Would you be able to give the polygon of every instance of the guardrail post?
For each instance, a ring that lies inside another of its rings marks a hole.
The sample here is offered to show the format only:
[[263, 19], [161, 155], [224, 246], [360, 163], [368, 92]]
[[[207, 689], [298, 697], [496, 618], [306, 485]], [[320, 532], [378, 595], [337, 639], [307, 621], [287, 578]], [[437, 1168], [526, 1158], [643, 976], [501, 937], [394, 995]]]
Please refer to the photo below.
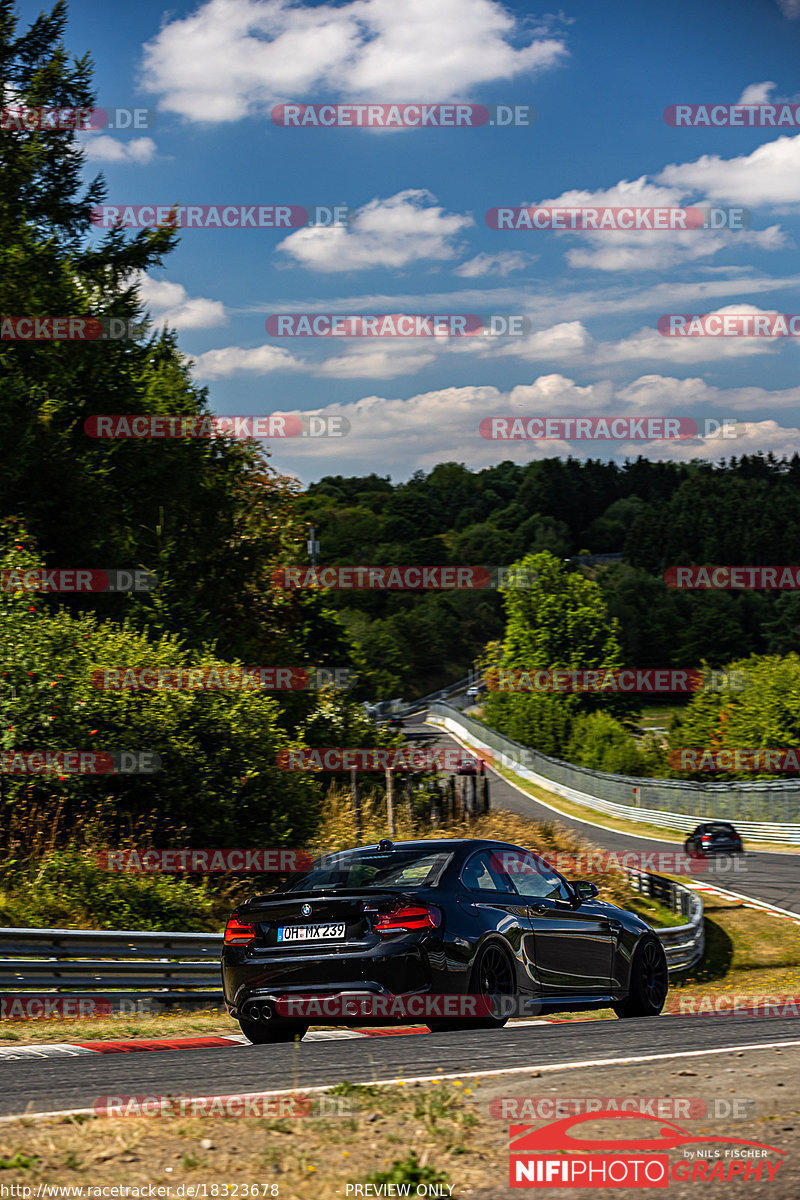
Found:
[[484, 773], [482, 779], [482, 811], [487, 814], [490, 810], [490, 784], [488, 775]]

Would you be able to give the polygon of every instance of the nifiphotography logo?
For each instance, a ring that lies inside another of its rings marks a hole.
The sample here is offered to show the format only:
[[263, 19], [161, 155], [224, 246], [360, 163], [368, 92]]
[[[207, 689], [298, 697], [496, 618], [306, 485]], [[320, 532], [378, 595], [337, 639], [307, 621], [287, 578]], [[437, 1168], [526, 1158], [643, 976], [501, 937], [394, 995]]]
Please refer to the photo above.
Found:
[[[746, 1139], [714, 1135], [697, 1135], [670, 1121], [634, 1113], [609, 1109], [597, 1112], [572, 1115], [543, 1126], [511, 1125], [509, 1129], [510, 1187], [562, 1188], [566, 1186], [591, 1188], [614, 1187], [668, 1188], [671, 1181], [704, 1183], [714, 1181], [771, 1182], [783, 1164], [784, 1151], [770, 1145]], [[641, 1132], [613, 1139], [573, 1136], [572, 1127], [586, 1121], [646, 1122], [651, 1128], [637, 1126]], [[670, 1150], [679, 1150], [681, 1154], [670, 1161]], [[703, 1148], [688, 1149], [701, 1143]]]

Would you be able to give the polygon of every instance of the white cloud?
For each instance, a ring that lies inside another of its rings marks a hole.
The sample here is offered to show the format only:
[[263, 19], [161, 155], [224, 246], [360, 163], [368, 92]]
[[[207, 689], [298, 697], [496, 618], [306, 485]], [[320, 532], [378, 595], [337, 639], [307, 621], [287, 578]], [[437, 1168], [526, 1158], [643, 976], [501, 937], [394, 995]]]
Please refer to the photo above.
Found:
[[156, 150], [156, 143], [149, 137], [134, 138], [128, 141], [123, 141], [107, 135], [86, 133], [82, 136], [76, 134], [76, 139], [79, 143], [86, 160], [113, 163], [132, 163], [143, 166], [153, 160]]
[[388, 379], [416, 373], [436, 360], [436, 346], [427, 342], [377, 344], [370, 338], [370, 344], [360, 345], [342, 354], [325, 360], [314, 372], [317, 376], [335, 378], [359, 378]]
[[140, 293], [155, 324], [160, 325], [165, 324], [178, 329], [206, 328], [226, 323], [227, 319], [225, 308], [221, 302], [205, 298], [191, 298], [182, 284], [164, 280], [156, 280], [143, 273], [138, 273], [137, 281]]
[[531, 262], [535, 261], [540, 255], [530, 255], [515, 251], [493, 254], [481, 253], [454, 269], [454, 274], [463, 278], [473, 278], [491, 274], [503, 277], [514, 271], [523, 269]]
[[[736, 422], [735, 437], [729, 439], [719, 435], [670, 443], [652, 443], [652, 457], [683, 461], [688, 461], [695, 458], [712, 460], [771, 452], [778, 458], [789, 457], [800, 452], [800, 429], [793, 427], [781, 427], [774, 419], [755, 422]], [[635, 453], [633, 444], [627, 453]]]
[[456, 237], [474, 225], [472, 217], [446, 213], [434, 203], [435, 198], [425, 189], [407, 189], [385, 200], [373, 199], [352, 217], [348, 226], [308, 228], [300, 229], [283, 240], [277, 249], [307, 268], [329, 273], [381, 267], [398, 269], [423, 260], [446, 261], [457, 255]]
[[791, 20], [797, 19], [800, 15], [800, 0], [777, 0], [778, 5], [784, 16]]
[[[762, 388], [722, 389], [709, 386], [704, 380], [645, 375], [619, 389], [607, 380], [580, 386], [569, 378], [555, 372], [505, 391], [489, 386], [452, 387], [418, 393], [406, 399], [371, 394], [351, 403], [331, 405], [317, 411], [347, 418], [352, 432], [336, 444], [327, 439], [272, 443], [274, 466], [309, 478], [330, 472], [331, 453], [335, 453], [336, 471], [362, 473], [365, 461], [378, 473], [404, 479], [418, 468], [429, 470], [440, 461], [460, 461], [475, 470], [507, 459], [520, 463], [556, 455], [624, 460], [626, 456], [687, 461], [696, 458], [714, 459], [772, 449], [778, 456], [800, 452], [800, 431], [792, 426], [784, 428], [773, 420], [737, 421], [736, 412], [800, 406], [800, 387], [774, 393]], [[685, 415], [694, 419], [703, 431], [707, 419], [729, 423], [728, 432], [735, 430], [736, 437], [722, 437], [719, 433], [678, 441], [505, 441], [484, 439], [479, 432], [480, 421], [493, 417], [563, 416], [654, 417]]]
[[759, 104], [765, 104], [770, 102], [770, 95], [777, 85], [774, 81], [763, 81], [765, 82], [750, 84], [744, 89], [736, 104], [740, 105]]
[[621, 401], [636, 410], [645, 411], [659, 406], [658, 411], [670, 413], [677, 409], [691, 407], [696, 410], [712, 408], [725, 413], [800, 407], [800, 386], [774, 391], [756, 386], [733, 388], [720, 388], [710, 385], [701, 378], [680, 379], [648, 373], [619, 389], [616, 394]]
[[[646, 327], [619, 341], [598, 346], [593, 361], [597, 363], [605, 363], [654, 359], [680, 363], [689, 363], [745, 357], [779, 351], [780, 343], [787, 339], [758, 337], [664, 336], [656, 328]], [[749, 304], [735, 304], [711, 310], [720, 314], [762, 314], [766, 311]]]
[[[497, 339], [497, 356], [512, 357], [531, 362], [566, 357], [573, 359], [584, 357], [593, 347], [593, 341], [587, 330], [579, 320], [559, 323], [548, 328], [536, 331], [522, 338], [512, 337]], [[491, 346], [494, 339], [484, 339], [484, 345]]]
[[159, 33], [144, 47], [143, 86], [162, 95], [161, 106], [196, 122], [232, 121], [265, 110], [277, 100], [307, 96], [313, 91], [374, 99], [436, 101], [462, 97], [481, 84], [533, 75], [560, 62], [567, 55], [562, 37], [525, 35], [525, 25], [496, 0], [377, 0], [351, 0], [342, 4], [303, 4], [285, 0], [208, 0], [188, 16], [165, 21]]
[[800, 203], [800, 135], [794, 137], [782, 136], [758, 146], [751, 154], [725, 159], [718, 155], [705, 155], [691, 163], [669, 165], [657, 177], [658, 181], [671, 186], [700, 191], [710, 199], [746, 206], [780, 206]]
[[[610, 271], [663, 270], [710, 257], [727, 247], [749, 244], [765, 250], [779, 249], [787, 245], [787, 239], [777, 225], [766, 230], [646, 229], [631, 230], [611, 229], [556, 231], [556, 236], [572, 244], [565, 255], [571, 267]], [[573, 208], [633, 207], [642, 209], [683, 207], [687, 205], [685, 188], [659, 186], [644, 175], [635, 180], [623, 180], [608, 189], [597, 190], [573, 189], [557, 197], [535, 202], [542, 207]], [[540, 236], [533, 231], [519, 236]]]
[[246, 373], [252, 373], [261, 375], [284, 370], [298, 370], [302, 365], [287, 350], [269, 345], [264, 345], [250, 349], [231, 346], [208, 351], [197, 356], [194, 361], [193, 372], [198, 379], [211, 379], [229, 378]]
[[230, 311], [264, 314], [295, 311], [359, 313], [382, 312], [424, 313], [429, 312], [522, 312], [539, 324], [602, 317], [614, 317], [624, 312], [709, 311], [713, 305], [732, 297], [757, 296], [784, 291], [800, 291], [800, 275], [777, 276], [749, 274], [743, 267], [723, 268], [738, 272], [730, 277], [716, 276], [717, 268], [703, 268], [716, 274], [710, 279], [649, 283], [645, 286], [614, 281], [609, 285], [570, 290], [540, 283], [489, 288], [473, 287], [455, 291], [393, 293], [367, 292], [322, 299], [316, 296], [275, 298]]

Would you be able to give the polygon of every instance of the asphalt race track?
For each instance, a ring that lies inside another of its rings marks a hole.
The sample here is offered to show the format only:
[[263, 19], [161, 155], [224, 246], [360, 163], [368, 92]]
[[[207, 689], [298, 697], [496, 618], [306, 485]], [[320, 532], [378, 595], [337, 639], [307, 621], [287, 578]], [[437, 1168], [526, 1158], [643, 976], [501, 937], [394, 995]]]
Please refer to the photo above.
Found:
[[694, 1053], [715, 1050], [726, 1056], [748, 1047], [771, 1046], [800, 1047], [800, 1018], [672, 1016], [619, 1021], [584, 1020], [562, 1024], [518, 1026], [497, 1031], [468, 1031], [257, 1046], [240, 1045], [208, 1050], [194, 1049], [39, 1060], [3, 1060], [0, 1115], [90, 1109], [101, 1096], [154, 1095], [230, 1095], [331, 1086], [339, 1082], [386, 1082], [452, 1075], [485, 1076], [506, 1071], [529, 1072], [558, 1066], [657, 1057], [651, 1062], [655, 1081], [664, 1073], [664, 1058], [674, 1062], [683, 1055], [689, 1067]]
[[[694, 1058], [712, 1053], [726, 1059], [748, 1048], [782, 1047], [795, 1056], [800, 1050], [800, 1017], [741, 1016], [670, 1016], [617, 1021], [584, 1019], [553, 1024], [516, 1024], [499, 1031], [470, 1031], [306, 1041], [296, 1045], [231, 1045], [226, 1047], [42, 1058], [1, 1058], [0, 1116], [90, 1109], [103, 1096], [187, 1094], [207, 1096], [325, 1088], [345, 1080], [355, 1083], [492, 1075], [587, 1068], [598, 1063], [609, 1070], [637, 1062], [652, 1075], [655, 1089], [668, 1061], [691, 1066]], [[800, 860], [797, 856], [755, 852], [747, 854], [748, 873], [708, 875], [708, 882], [800, 913]], [[599, 846], [615, 851], [674, 849], [677, 843], [654, 841], [600, 829], [586, 822], [558, 818]], [[492, 805], [533, 818], [553, 821], [553, 813], [492, 773]], [[453, 740], [418, 721], [405, 723], [408, 741], [445, 745]]]
[[[708, 870], [696, 876], [697, 883], [705, 881], [731, 891], [790, 911], [800, 916], [800, 854], [784, 853], [769, 853], [748, 848], [745, 857], [747, 871], [715, 870], [712, 861]], [[551, 822], [556, 820], [574, 830], [600, 848], [618, 852], [629, 851], [652, 852], [682, 849], [683, 835], [676, 841], [654, 840], [599, 827], [589, 822], [558, 814], [515, 788], [502, 777], [491, 771], [491, 806], [534, 819]], [[425, 713], [405, 721], [406, 738], [410, 742], [431, 745], [457, 745], [455, 741], [445, 733], [423, 723]], [[598, 820], [603, 823], [605, 815], [598, 812]], [[758, 844], [750, 842], [749, 847]]]

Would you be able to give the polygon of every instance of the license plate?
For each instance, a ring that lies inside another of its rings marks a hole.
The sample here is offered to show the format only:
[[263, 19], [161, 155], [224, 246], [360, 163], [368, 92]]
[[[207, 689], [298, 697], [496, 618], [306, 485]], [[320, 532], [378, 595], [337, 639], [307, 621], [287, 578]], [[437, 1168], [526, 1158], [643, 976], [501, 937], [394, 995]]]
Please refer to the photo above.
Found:
[[278, 928], [277, 942], [310, 941], [314, 940], [335, 939], [341, 940], [345, 937], [346, 923], [323, 924], [300, 926], [284, 926]]

